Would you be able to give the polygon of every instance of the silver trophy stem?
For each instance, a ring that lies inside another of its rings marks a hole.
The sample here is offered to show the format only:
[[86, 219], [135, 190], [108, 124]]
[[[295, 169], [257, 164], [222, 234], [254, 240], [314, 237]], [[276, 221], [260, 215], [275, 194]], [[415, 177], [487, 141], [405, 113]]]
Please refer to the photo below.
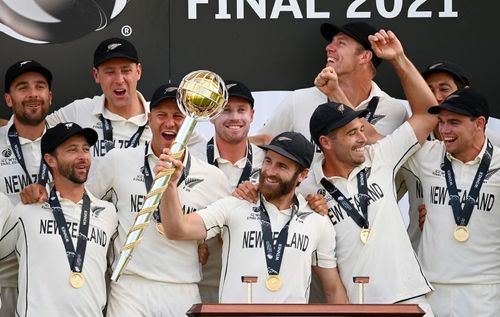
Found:
[[[130, 258], [133, 251], [140, 242], [146, 229], [150, 222], [153, 213], [160, 201], [160, 199], [168, 184], [172, 174], [164, 174], [159, 177], [154, 179], [154, 181], [149, 192], [146, 196], [144, 204], [141, 210], [137, 214], [134, 224], [130, 229], [125, 243], [122, 249], [119, 259], [111, 277], [112, 281], [117, 282], [119, 278], [126, 266]], [[194, 118], [187, 116], [184, 121], [176, 137], [171, 149], [173, 154], [183, 152], [188, 140], [197, 122]]]

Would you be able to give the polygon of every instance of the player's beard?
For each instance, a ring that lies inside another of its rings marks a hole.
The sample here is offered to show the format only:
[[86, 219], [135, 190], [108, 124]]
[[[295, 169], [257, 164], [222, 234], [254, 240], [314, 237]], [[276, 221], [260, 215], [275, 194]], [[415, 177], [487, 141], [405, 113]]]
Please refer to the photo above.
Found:
[[[13, 107], [15, 114], [16, 119], [20, 121], [21, 123], [32, 126], [35, 126], [39, 124], [44, 121], [47, 115], [49, 110], [49, 106], [47, 100], [34, 98], [22, 101], [20, 105]], [[29, 104], [34, 102], [40, 103], [40, 109], [33, 110], [29, 105]]]
[[[77, 184], [82, 184], [86, 182], [88, 176], [90, 164], [87, 163], [89, 162], [84, 162], [80, 160], [74, 163], [72, 162], [61, 162], [58, 164], [58, 168], [59, 174], [64, 177]], [[85, 163], [86, 165], [86, 169], [84, 174], [77, 173], [76, 169], [76, 165], [82, 164]]]
[[262, 170], [259, 177], [258, 191], [264, 196], [267, 201], [270, 201], [281, 197], [286, 195], [295, 190], [297, 183], [297, 179], [300, 173], [301, 172], [297, 170], [291, 178], [287, 180], [285, 180], [276, 176], [273, 177], [273, 180], [277, 179], [277, 186], [269, 186], [264, 183], [264, 179], [268, 176]]

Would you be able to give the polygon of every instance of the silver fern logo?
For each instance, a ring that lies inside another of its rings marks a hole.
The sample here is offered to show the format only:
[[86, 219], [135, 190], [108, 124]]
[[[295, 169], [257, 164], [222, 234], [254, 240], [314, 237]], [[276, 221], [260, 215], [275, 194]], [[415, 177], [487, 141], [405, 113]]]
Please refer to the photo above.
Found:
[[184, 183], [184, 189], [189, 192], [191, 190], [197, 185], [203, 182], [204, 181], [203, 179], [193, 178], [187, 178]]

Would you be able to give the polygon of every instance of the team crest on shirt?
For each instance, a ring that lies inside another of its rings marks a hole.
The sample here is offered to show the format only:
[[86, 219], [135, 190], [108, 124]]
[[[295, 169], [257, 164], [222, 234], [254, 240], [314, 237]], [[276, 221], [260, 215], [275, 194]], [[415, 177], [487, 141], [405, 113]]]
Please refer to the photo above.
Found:
[[184, 183], [184, 185], [183, 189], [189, 192], [197, 185], [204, 181], [203, 179], [193, 178], [187, 178]]
[[379, 121], [386, 117], [385, 115], [373, 115], [372, 120], [371, 119], [370, 124], [374, 125]]
[[315, 212], [309, 211], [311, 212], [300, 212], [302, 213], [297, 212], [295, 220], [297, 221], [295, 222], [303, 223], [306, 218], [310, 215], [314, 213]]
[[99, 218], [99, 216], [104, 209], [105, 211], [105, 207], [95, 207], [91, 208], [91, 210], [93, 217], [98, 218]]
[[484, 179], [484, 183], [488, 183], [486, 182], [495, 174], [500, 170], [500, 168], [496, 168], [494, 169], [490, 169], [486, 174]]

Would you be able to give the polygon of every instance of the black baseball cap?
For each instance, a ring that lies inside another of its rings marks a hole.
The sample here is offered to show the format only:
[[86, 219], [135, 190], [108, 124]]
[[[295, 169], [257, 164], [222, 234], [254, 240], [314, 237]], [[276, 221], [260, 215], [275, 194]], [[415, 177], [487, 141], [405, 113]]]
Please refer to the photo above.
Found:
[[44, 76], [48, 83], [50, 90], [52, 79], [52, 73], [46, 68], [39, 63], [33, 60], [23, 60], [17, 62], [9, 67], [5, 75], [5, 93], [9, 93], [11, 85], [17, 77], [24, 73], [29, 72], [35, 72], [39, 73]]
[[313, 159], [314, 153], [314, 145], [309, 141], [301, 134], [296, 132], [284, 132], [274, 137], [269, 145], [263, 145], [259, 147], [265, 150], [270, 150], [279, 154], [295, 162], [301, 166], [305, 168], [309, 168]]
[[94, 67], [98, 68], [97, 67], [103, 63], [111, 59], [116, 58], [125, 58], [130, 60], [136, 63], [139, 63], [139, 60], [137, 51], [133, 44], [127, 40], [120, 38], [111, 38], [105, 40], [99, 44], [94, 53]]
[[431, 74], [439, 72], [444, 72], [450, 74], [464, 86], [470, 86], [470, 82], [468, 78], [465, 73], [464, 69], [462, 67], [455, 63], [443, 60], [432, 63], [420, 74], [425, 78]]
[[97, 132], [90, 128], [83, 128], [77, 124], [72, 122], [67, 122], [65, 123], [60, 123], [53, 127], [47, 130], [43, 136], [41, 142], [41, 148], [42, 156], [46, 153], [50, 153], [56, 149], [60, 145], [73, 136], [77, 135], [81, 135], [85, 137], [90, 146], [93, 146], [96, 142], [98, 138]]
[[233, 80], [227, 80], [225, 82], [228, 92], [228, 97], [239, 97], [249, 101], [252, 108], [254, 107], [254, 99], [249, 88], [241, 82]]
[[160, 104], [160, 102], [167, 99], [171, 99], [176, 100], [177, 93], [178, 89], [178, 85], [173, 83], [167, 83], [169, 84], [164, 84], [158, 87], [153, 94], [150, 103], [150, 109], [152, 109]]
[[328, 23], [323, 23], [320, 28], [321, 33], [327, 41], [331, 42], [335, 35], [341, 32], [356, 40], [358, 42], [367, 50], [372, 51], [372, 63], [376, 69], [382, 60], [375, 54], [367, 37], [376, 33], [377, 31], [374, 27], [364, 22], [351, 22], [346, 24], [341, 27]]
[[348, 106], [337, 102], [327, 102], [329, 103], [322, 104], [317, 107], [310, 118], [310, 133], [315, 143], [319, 145], [319, 139], [321, 135], [326, 135], [333, 130], [344, 126], [356, 118], [365, 117], [369, 109], [355, 110]]
[[489, 115], [489, 107], [486, 98], [475, 90], [471, 88], [467, 88], [460, 90], [456, 91], [447, 97], [444, 102], [438, 105], [432, 107], [428, 109], [428, 112], [432, 114], [439, 114], [442, 109], [467, 116], [470, 116], [476, 118], [482, 116], [484, 116], [487, 122]]

